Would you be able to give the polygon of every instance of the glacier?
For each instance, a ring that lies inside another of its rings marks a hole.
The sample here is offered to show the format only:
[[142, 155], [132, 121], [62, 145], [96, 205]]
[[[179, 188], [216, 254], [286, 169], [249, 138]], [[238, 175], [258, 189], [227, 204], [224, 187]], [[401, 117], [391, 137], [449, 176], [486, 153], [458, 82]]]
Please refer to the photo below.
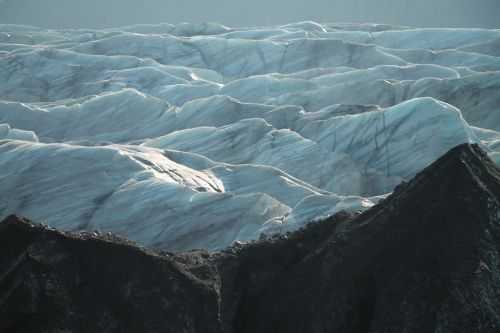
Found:
[[215, 23], [139, 25], [106, 29], [73, 29], [57, 30], [15, 25], [0, 25], [0, 220], [11, 214], [22, 215], [62, 230], [113, 232], [146, 246], [171, 251], [201, 248], [218, 251], [236, 241], [245, 242], [302, 228], [305, 224], [339, 212], [365, 210], [386, 197], [399, 183], [407, 181], [451, 148], [462, 143], [478, 143], [500, 164], [500, 29], [428, 29], [375, 24], [316, 23], [307, 21], [278, 26], [232, 28]]

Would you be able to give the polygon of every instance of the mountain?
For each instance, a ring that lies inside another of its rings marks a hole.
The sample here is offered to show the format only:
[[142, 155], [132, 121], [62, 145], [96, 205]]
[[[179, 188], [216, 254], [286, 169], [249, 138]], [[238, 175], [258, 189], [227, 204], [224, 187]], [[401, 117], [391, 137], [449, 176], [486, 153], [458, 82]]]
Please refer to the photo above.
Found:
[[374, 207], [361, 214], [339, 214], [295, 232], [245, 245], [238, 244], [221, 252], [194, 251], [176, 254], [151, 252], [110, 234], [64, 233], [11, 215], [0, 225], [0, 239], [4, 249], [0, 253], [0, 328], [6, 332], [37, 332], [41, 331], [104, 332], [134, 331], [149, 332], [388, 332], [498, 332], [500, 326], [500, 171], [478, 146], [465, 144], [451, 150], [408, 182], [397, 187], [393, 194]]

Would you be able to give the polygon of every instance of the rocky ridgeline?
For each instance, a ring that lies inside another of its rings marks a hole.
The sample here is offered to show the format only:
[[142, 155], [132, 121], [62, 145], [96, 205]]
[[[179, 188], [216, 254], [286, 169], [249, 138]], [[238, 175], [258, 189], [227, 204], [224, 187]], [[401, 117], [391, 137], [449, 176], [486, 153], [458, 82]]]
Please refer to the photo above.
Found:
[[477, 145], [461, 145], [450, 151], [407, 183], [398, 186], [391, 196], [361, 215], [342, 213], [293, 233], [247, 244], [238, 244], [219, 253], [196, 251], [175, 254], [151, 252], [112, 235], [72, 234], [53, 230], [14, 216], [7, 218], [0, 226], [0, 331], [8, 332], [288, 332], [498, 332], [500, 328], [500, 171]]

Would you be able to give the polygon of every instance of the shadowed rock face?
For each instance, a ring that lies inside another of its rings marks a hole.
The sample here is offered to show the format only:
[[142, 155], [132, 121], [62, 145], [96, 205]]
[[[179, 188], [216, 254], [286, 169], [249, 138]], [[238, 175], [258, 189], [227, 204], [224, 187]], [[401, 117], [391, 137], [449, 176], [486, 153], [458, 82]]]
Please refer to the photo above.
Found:
[[[0, 264], [2, 268], [0, 284], [0, 332], [56, 332], [68, 330], [74, 332], [183, 332], [217, 332], [217, 318], [217, 299], [215, 283], [215, 272], [206, 273], [207, 280], [200, 279], [187, 272], [184, 266], [168, 258], [145, 252], [121, 240], [110, 240], [98, 239], [88, 235], [71, 236], [36, 226], [25, 220], [10, 217], [1, 224], [0, 238], [3, 245], [0, 257]], [[196, 254], [192, 253], [191, 260], [195, 260]]]
[[[500, 238], [499, 208], [500, 180], [498, 170], [476, 146], [460, 146], [447, 154], [419, 175], [409, 184], [400, 186], [386, 201], [351, 221], [339, 223], [324, 241], [315, 243], [304, 258], [288, 266], [273, 279], [263, 284], [247, 278], [247, 282], [238, 281], [247, 293], [239, 305], [239, 314], [236, 331], [243, 332], [459, 332], [496, 332], [500, 327], [500, 285], [499, 262]], [[260, 263], [248, 269], [249, 273], [262, 271]], [[242, 263], [252, 250], [248, 249], [238, 259]]]
[[114, 236], [73, 235], [47, 229], [16, 217], [10, 217], [0, 225], [0, 331], [7, 332], [209, 332], [498, 332], [500, 328], [500, 172], [477, 146], [463, 145], [452, 150], [418, 175], [410, 183], [400, 185], [390, 197], [365, 213], [358, 215], [340, 214], [287, 236], [234, 247], [219, 253], [194, 252], [175, 254], [148, 252]]

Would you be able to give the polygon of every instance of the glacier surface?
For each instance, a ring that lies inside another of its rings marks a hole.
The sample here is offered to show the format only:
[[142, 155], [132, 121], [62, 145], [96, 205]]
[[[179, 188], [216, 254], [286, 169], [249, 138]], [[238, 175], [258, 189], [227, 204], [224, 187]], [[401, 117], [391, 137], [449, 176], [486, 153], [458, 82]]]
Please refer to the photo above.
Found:
[[461, 143], [479, 143], [500, 164], [500, 30], [468, 29], [420, 29], [374, 24], [344, 24], [300, 22], [279, 26], [232, 28], [213, 23], [140, 25], [108, 29], [50, 30], [27, 26], [0, 25], [0, 220], [12, 212], [63, 230], [95, 230], [120, 234], [147, 246], [174, 251], [198, 248], [221, 249], [236, 241], [249, 241], [275, 233], [285, 233], [342, 210], [358, 211], [369, 208], [451, 148]]

